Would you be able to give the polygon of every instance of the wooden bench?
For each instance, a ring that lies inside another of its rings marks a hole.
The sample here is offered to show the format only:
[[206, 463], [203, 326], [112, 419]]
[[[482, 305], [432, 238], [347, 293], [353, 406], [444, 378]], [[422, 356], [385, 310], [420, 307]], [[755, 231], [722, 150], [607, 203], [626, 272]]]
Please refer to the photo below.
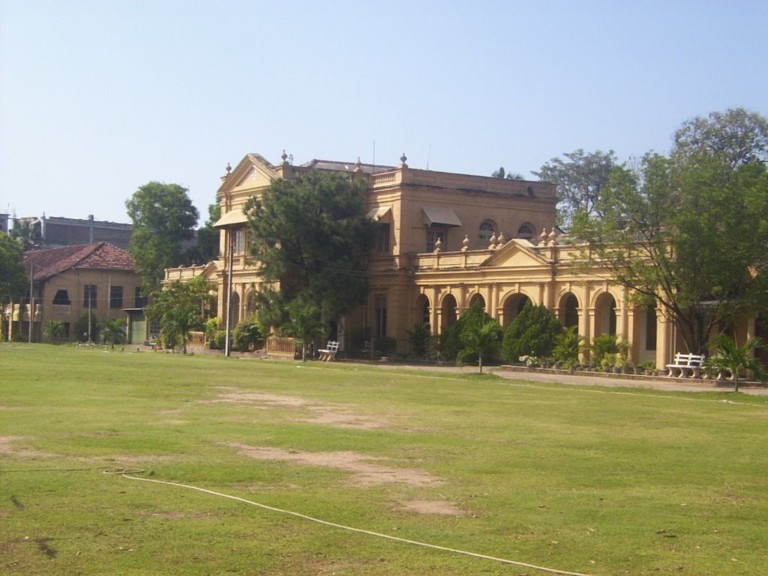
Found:
[[[689, 376], [693, 378], [700, 378], [701, 374], [701, 369], [704, 363], [705, 355], [680, 353], [676, 353], [674, 362], [665, 366], [669, 371], [667, 377], [675, 377], [684, 378]], [[679, 374], [675, 373], [679, 370]]]
[[324, 361], [331, 361], [335, 360], [336, 355], [338, 351], [339, 342], [335, 341], [328, 341], [325, 349], [318, 349], [319, 356], [319, 360]]

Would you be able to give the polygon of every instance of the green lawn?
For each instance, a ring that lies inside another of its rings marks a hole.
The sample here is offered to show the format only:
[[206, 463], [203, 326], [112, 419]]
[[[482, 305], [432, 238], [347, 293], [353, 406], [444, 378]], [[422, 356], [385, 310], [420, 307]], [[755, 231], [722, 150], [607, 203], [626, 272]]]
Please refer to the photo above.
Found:
[[[571, 573], [598, 575], [752, 575], [764, 573], [768, 554], [768, 398], [722, 393], [682, 394], [540, 384], [479, 375], [400, 370], [344, 363], [301, 363], [50, 346], [2, 345], [0, 354], [0, 574], [243, 575], [389, 575], [546, 574], [541, 570], [345, 530], [342, 526]], [[179, 486], [126, 478], [114, 472], [128, 470], [133, 477], [198, 487], [280, 510], [272, 510]], [[338, 525], [322, 524], [280, 509]]]

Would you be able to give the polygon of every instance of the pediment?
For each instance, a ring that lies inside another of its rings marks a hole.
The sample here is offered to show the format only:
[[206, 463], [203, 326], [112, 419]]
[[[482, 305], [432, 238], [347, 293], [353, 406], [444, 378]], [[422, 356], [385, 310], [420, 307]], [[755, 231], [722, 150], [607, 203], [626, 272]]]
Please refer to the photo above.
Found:
[[217, 197], [231, 193], [235, 193], [247, 190], [254, 190], [268, 186], [275, 177], [279, 176], [274, 166], [258, 154], [252, 153], [246, 155], [230, 173], [225, 178], [217, 193]]
[[482, 263], [481, 267], [496, 267], [519, 268], [541, 266], [550, 264], [549, 260], [540, 253], [533, 244], [526, 240], [520, 239], [512, 239], [506, 243], [487, 259]]

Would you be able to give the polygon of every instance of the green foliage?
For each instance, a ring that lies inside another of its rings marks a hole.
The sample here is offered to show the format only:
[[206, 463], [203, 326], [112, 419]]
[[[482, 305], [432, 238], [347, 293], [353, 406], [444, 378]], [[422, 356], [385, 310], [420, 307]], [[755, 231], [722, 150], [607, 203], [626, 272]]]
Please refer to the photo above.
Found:
[[125, 344], [126, 338], [126, 334], [125, 330], [126, 322], [125, 318], [118, 318], [113, 320], [104, 322], [100, 331], [100, 338], [102, 343], [110, 345], [114, 348], [115, 345]]
[[385, 336], [376, 340], [376, 349], [377, 353], [384, 357], [389, 356], [395, 351], [397, 346], [397, 342], [395, 338], [389, 336]]
[[561, 333], [555, 336], [554, 345], [552, 352], [552, 357], [557, 366], [568, 369], [573, 367], [579, 363], [579, 355], [582, 351], [584, 339], [578, 332], [578, 326], [571, 326]]
[[232, 335], [233, 342], [236, 349], [242, 352], [247, 352], [253, 350], [265, 341], [262, 331], [260, 322], [254, 318], [247, 318], [238, 323], [234, 329]]
[[588, 349], [591, 356], [591, 364], [596, 367], [605, 369], [614, 367], [618, 365], [623, 366], [626, 362], [629, 351], [629, 344], [620, 340], [616, 334], [602, 334], [595, 337]]
[[95, 313], [91, 312], [90, 317], [88, 313], [83, 314], [73, 323], [71, 336], [79, 342], [99, 342], [99, 329], [100, 325]]
[[[375, 230], [373, 224], [366, 217], [365, 181], [361, 179], [354, 180], [343, 174], [313, 171], [290, 180], [276, 180], [258, 197], [252, 197], [247, 204], [252, 254], [261, 265], [261, 274], [267, 282], [280, 282], [282, 302], [292, 302], [299, 296], [318, 307], [325, 319], [335, 319], [366, 300], [368, 287], [365, 266], [365, 257], [372, 246]], [[267, 289], [263, 298], [269, 298]]]
[[[458, 361], [460, 353], [466, 346], [462, 339], [462, 333], [467, 326], [481, 324], [487, 321], [490, 317], [483, 309], [479, 303], [475, 303], [455, 322], [451, 325], [444, 328], [442, 333], [439, 338], [438, 349], [440, 355], [444, 360], [451, 361]], [[476, 354], [468, 354], [463, 357], [463, 360], [474, 364], [478, 359]], [[490, 361], [491, 357], [486, 359]]]
[[370, 345], [372, 338], [372, 331], [370, 327], [356, 326], [349, 330], [346, 335], [345, 343], [347, 346], [347, 352], [351, 352], [353, 354], [361, 355], [366, 354], [370, 355]]
[[309, 346], [315, 339], [323, 336], [327, 330], [321, 319], [320, 309], [312, 303], [304, 301], [301, 297], [291, 303], [288, 307], [289, 317], [289, 322], [283, 326], [285, 333], [295, 337], [302, 350], [302, 360], [306, 362], [307, 356], [307, 350]]
[[565, 160], [555, 157], [542, 166], [541, 170], [533, 173], [542, 180], [556, 184], [558, 203], [558, 224], [567, 228], [571, 225], [575, 214], [582, 212], [590, 216], [601, 217], [600, 201], [602, 193], [617, 162], [614, 152], [605, 153], [599, 150], [587, 153], [579, 149], [571, 153], [564, 154]]
[[187, 282], [175, 281], [165, 286], [163, 290], [155, 293], [152, 303], [144, 310], [148, 320], [158, 324], [161, 330], [161, 339], [163, 346], [174, 350], [179, 347], [186, 353], [186, 346], [191, 330], [205, 330], [205, 323], [208, 318], [215, 303], [215, 287], [205, 278], [201, 276]]
[[482, 374], [484, 359], [494, 358], [498, 353], [503, 336], [503, 330], [496, 320], [484, 314], [473, 314], [471, 319], [464, 324], [459, 336], [462, 346], [457, 356], [457, 360], [461, 361], [469, 357], [476, 357], [480, 373]]
[[411, 352], [414, 357], [423, 359], [427, 358], [429, 354], [431, 341], [430, 326], [427, 324], [421, 323], [423, 324], [416, 324], [413, 330], [408, 332], [408, 336]]
[[221, 350], [225, 348], [226, 340], [226, 331], [220, 327], [220, 319], [217, 317], [212, 317], [207, 320], [205, 326], [205, 336], [207, 345], [210, 349]]
[[551, 357], [556, 337], [564, 331], [563, 326], [550, 310], [545, 305], [532, 305], [529, 300], [524, 307], [505, 331], [501, 351], [502, 358], [513, 363], [521, 362], [521, 357], [530, 356], [541, 358]]
[[707, 369], [715, 372], [726, 371], [732, 375], [735, 391], [739, 391], [739, 379], [741, 374], [746, 371], [750, 371], [760, 378], [765, 378], [764, 368], [760, 362], [754, 355], [755, 351], [764, 346], [763, 340], [756, 337], [750, 337], [741, 346], [737, 341], [726, 334], [719, 334], [715, 341], [715, 352], [706, 362]]
[[[701, 142], [693, 146], [695, 138], [687, 136], [669, 158], [652, 154], [645, 156], [636, 171], [620, 168], [615, 169], [600, 199], [599, 219], [581, 211], [574, 220], [573, 234], [589, 244], [590, 253], [583, 256], [587, 265], [596, 262], [609, 269], [615, 280], [645, 299], [654, 301], [678, 327], [688, 349], [695, 353], [706, 353], [708, 335], [719, 325], [732, 326], [745, 316], [758, 314], [768, 307], [764, 296], [768, 288], [768, 179], [766, 163], [750, 159], [763, 154], [763, 138], [754, 139], [746, 149], [740, 143], [739, 154], [714, 152], [726, 145], [715, 141], [717, 137], [727, 144], [732, 133], [727, 125], [703, 123], [695, 133], [707, 132], [712, 144]], [[744, 133], [738, 126], [732, 130], [737, 135]]]
[[43, 336], [45, 337], [46, 341], [55, 344], [60, 344], [66, 337], [66, 329], [64, 323], [60, 321], [53, 320], [46, 323], [43, 328]]
[[159, 289], [164, 276], [164, 269], [183, 264], [183, 242], [193, 239], [195, 226], [199, 216], [197, 209], [193, 206], [186, 189], [176, 184], [166, 184], [158, 182], [149, 182], [138, 189], [126, 203], [128, 214], [132, 221], [132, 233], [129, 244], [129, 251], [133, 259], [137, 272], [143, 276], [145, 293], [149, 294]]
[[221, 216], [221, 209], [219, 204], [210, 204], [208, 208], [209, 213], [209, 217], [204, 226], [196, 230], [195, 242], [194, 246], [190, 247], [183, 255], [183, 261], [188, 265], [199, 264], [203, 264], [216, 259], [219, 255], [220, 241], [220, 230], [214, 226]]
[[26, 272], [23, 263], [23, 248], [22, 244], [0, 230], [0, 305], [4, 304], [21, 297], [25, 294], [28, 287]]

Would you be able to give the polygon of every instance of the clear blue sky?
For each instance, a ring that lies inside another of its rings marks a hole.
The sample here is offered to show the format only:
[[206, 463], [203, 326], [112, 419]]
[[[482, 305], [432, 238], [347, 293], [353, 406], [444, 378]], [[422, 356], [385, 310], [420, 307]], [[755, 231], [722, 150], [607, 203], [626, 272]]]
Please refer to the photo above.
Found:
[[123, 203], [144, 183], [153, 180], [184, 185], [203, 217], [214, 198], [227, 162], [234, 166], [247, 152], [258, 152], [276, 164], [284, 148], [300, 164], [313, 158], [373, 162], [395, 165], [403, 152], [415, 168], [488, 175], [500, 166], [528, 177], [550, 159], [575, 150], [614, 150], [621, 161], [651, 151], [668, 152], [674, 130], [689, 118], [739, 106], [768, 116], [768, 1], [726, 0], [485, 1], [481, 0], [305, 0], [0, 0], [0, 211], [23, 216], [60, 216], [129, 222]]

